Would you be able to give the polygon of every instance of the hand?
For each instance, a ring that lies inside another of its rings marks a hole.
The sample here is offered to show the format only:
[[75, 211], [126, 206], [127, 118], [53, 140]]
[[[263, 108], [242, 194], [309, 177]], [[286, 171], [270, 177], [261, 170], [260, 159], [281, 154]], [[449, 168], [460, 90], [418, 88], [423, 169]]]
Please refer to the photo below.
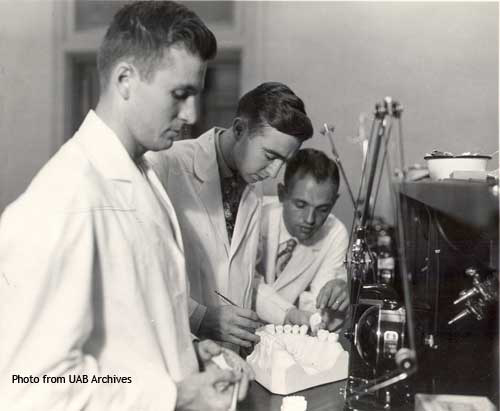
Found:
[[177, 395], [176, 410], [181, 411], [193, 411], [197, 410], [216, 411], [227, 411], [231, 404], [233, 390], [232, 385], [238, 381], [238, 377], [232, 371], [226, 370], [222, 370], [214, 364], [209, 366], [206, 371], [199, 373], [192, 374], [183, 380], [177, 383]]
[[253, 343], [258, 343], [261, 339], [255, 334], [255, 330], [262, 325], [256, 313], [250, 310], [228, 305], [222, 306], [208, 307], [200, 326], [200, 335], [204, 337], [220, 341], [229, 342], [243, 347], [250, 348]]
[[309, 320], [312, 313], [307, 311], [303, 311], [298, 309], [294, 307], [291, 307], [287, 312], [284, 320], [284, 324], [301, 325], [305, 325], [309, 326]]
[[219, 355], [222, 351], [221, 348], [223, 348], [213, 341], [209, 340], [205, 340], [201, 341], [194, 341], [193, 344], [197, 357], [200, 367], [200, 371], [204, 371], [207, 364], [208, 364], [212, 357]]
[[337, 311], [326, 308], [321, 310], [321, 316], [322, 320], [319, 329], [325, 329], [331, 332], [336, 331], [338, 332], [341, 327], [345, 324], [346, 312]]
[[229, 349], [222, 347], [221, 350], [225, 359], [227, 363], [231, 367], [233, 371], [240, 380], [238, 395], [238, 400], [240, 401], [244, 399], [248, 390], [249, 385], [251, 380], [252, 381], [256, 378], [253, 370], [251, 366], [242, 358], [237, 354]]
[[320, 309], [328, 308], [333, 310], [340, 311], [345, 311], [349, 304], [349, 300], [347, 290], [347, 283], [343, 280], [339, 279], [335, 279], [327, 282], [321, 289], [318, 295], [316, 303], [316, 307]]
[[210, 340], [205, 340], [201, 341], [194, 342], [195, 349], [198, 359], [204, 370], [213, 363], [211, 361], [212, 357], [222, 354], [227, 363], [232, 369], [235, 374], [240, 380], [238, 396], [238, 400], [242, 400], [246, 395], [250, 381], [254, 380], [255, 376], [254, 372], [247, 362], [234, 352], [226, 348], [220, 346], [216, 343]]

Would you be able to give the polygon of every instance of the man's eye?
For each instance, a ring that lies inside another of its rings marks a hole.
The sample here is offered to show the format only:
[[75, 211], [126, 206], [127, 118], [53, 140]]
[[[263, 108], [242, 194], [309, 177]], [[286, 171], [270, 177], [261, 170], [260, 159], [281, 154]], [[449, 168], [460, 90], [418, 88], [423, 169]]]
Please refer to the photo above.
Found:
[[301, 209], [305, 207], [305, 203], [298, 201], [297, 202], [296, 200], [295, 205], [297, 208], [301, 208]]
[[270, 161], [273, 161], [277, 158], [273, 155], [268, 153], [265, 153], [265, 155], [266, 159]]
[[189, 93], [186, 92], [181, 90], [177, 90], [172, 92], [173, 97], [178, 100], [185, 100], [189, 97]]

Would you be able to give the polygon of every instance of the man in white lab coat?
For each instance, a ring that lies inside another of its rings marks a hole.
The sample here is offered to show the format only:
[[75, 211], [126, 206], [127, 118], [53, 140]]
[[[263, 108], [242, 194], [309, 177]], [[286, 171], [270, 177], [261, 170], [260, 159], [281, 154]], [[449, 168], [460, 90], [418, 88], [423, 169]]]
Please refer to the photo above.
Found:
[[[176, 142], [170, 150], [148, 154], [148, 158], [171, 198], [178, 217], [185, 244], [187, 268], [192, 298], [190, 309], [191, 329], [198, 335], [246, 347], [259, 340], [253, 331], [260, 324], [255, 313], [251, 310], [252, 282], [254, 274], [259, 233], [262, 199], [261, 181], [269, 177], [275, 177], [283, 163], [297, 151], [303, 141], [313, 136], [313, 129], [301, 99], [286, 85], [269, 81], [248, 92], [240, 99], [235, 117], [229, 129], [213, 128], [196, 139]], [[215, 292], [228, 298], [235, 306], [229, 304]]]
[[[7, 208], [0, 221], [0, 410], [145, 410], [227, 410], [230, 406], [232, 388], [223, 389], [239, 379], [234, 373], [218, 369], [209, 360], [222, 350], [213, 342], [200, 342], [193, 346], [189, 328], [185, 266], [181, 233], [169, 198], [143, 155], [146, 150], [169, 149], [183, 124], [194, 123], [196, 99], [203, 87], [206, 62], [216, 54], [216, 39], [194, 13], [174, 2], [139, 2], [120, 9], [107, 32], [98, 54], [101, 94], [96, 110], [89, 113], [78, 131], [41, 170], [21, 197]], [[241, 378], [240, 398], [246, 393], [247, 379]]]
[[309, 324], [309, 316], [318, 309], [324, 309], [326, 326], [333, 330], [341, 324], [348, 304], [346, 269], [343, 265], [348, 244], [348, 235], [344, 224], [330, 213], [338, 198], [339, 174], [336, 164], [323, 153], [313, 149], [302, 149], [288, 162], [284, 177], [284, 184], [278, 184], [279, 202], [267, 204], [263, 210], [261, 243], [259, 260], [257, 270], [261, 277], [258, 283], [256, 295], [256, 313], [267, 322], [277, 324], [287, 323], [300, 324]]

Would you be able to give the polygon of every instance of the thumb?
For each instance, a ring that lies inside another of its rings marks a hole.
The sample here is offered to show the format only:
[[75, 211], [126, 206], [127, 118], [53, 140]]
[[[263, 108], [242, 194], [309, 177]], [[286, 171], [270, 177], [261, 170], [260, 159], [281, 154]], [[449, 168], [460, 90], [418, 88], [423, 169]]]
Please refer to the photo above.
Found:
[[202, 340], [198, 345], [200, 357], [205, 361], [209, 360], [213, 357], [218, 355], [222, 352], [220, 346], [213, 341], [209, 340]]

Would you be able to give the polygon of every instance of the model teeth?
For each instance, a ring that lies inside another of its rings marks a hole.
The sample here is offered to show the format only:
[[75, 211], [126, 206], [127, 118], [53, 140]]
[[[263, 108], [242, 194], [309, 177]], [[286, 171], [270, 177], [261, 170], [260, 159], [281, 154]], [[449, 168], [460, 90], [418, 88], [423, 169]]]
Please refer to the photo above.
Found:
[[329, 332], [327, 330], [321, 329], [319, 331], [318, 329], [317, 336], [318, 340], [322, 342], [327, 341], [329, 336]]

